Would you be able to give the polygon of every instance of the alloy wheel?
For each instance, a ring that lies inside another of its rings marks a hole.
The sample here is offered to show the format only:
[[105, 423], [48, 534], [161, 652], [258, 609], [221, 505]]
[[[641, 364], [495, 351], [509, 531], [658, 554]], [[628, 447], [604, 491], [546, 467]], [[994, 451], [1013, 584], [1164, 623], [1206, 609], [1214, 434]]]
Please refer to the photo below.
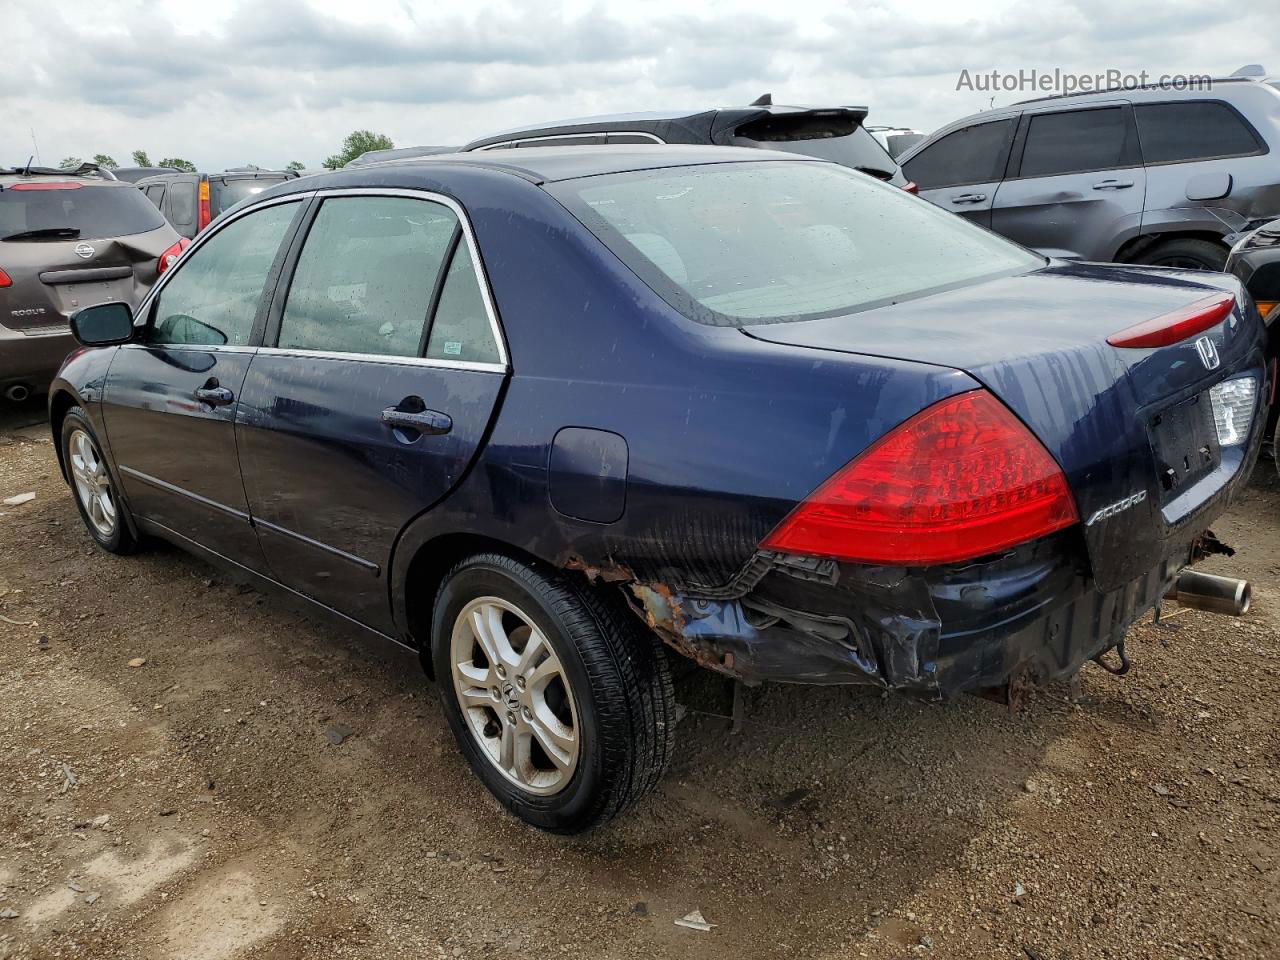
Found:
[[471, 601], [459, 613], [452, 629], [450, 656], [454, 689], [467, 728], [490, 762], [507, 778], [523, 790], [537, 795], [552, 795], [564, 789], [572, 778], [582, 751], [576, 704], [566, 671], [548, 640], [527, 614], [508, 601], [488, 595]]
[[68, 439], [69, 463], [76, 492], [91, 526], [104, 539], [111, 537], [118, 521], [118, 514], [109, 475], [104, 462], [92, 438], [84, 430], [76, 429]]

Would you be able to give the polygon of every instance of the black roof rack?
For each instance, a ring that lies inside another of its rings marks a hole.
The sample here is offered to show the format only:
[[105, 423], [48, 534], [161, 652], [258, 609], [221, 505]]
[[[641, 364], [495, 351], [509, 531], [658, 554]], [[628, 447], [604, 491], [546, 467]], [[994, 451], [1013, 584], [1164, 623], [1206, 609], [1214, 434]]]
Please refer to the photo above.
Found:
[[[1086, 91], [1079, 91], [1068, 94], [1049, 95], [1015, 102], [1009, 106], [1018, 106], [1032, 103], [1043, 102], [1142, 90], [1182, 90], [1186, 87], [1177, 86], [1171, 82], [1134, 85], [1119, 85], [1106, 88]], [[1208, 78], [1210, 85], [1225, 83], [1256, 83], [1258, 78], [1252, 76], [1234, 76], [1220, 78], [1212, 77]]]

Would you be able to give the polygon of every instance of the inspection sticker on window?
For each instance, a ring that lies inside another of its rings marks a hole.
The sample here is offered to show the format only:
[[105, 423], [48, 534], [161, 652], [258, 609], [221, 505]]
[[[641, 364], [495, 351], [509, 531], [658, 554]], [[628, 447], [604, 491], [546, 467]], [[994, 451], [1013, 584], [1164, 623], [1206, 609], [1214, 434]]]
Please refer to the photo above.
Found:
[[463, 344], [459, 341], [445, 341], [443, 347], [444, 354], [450, 356], [461, 356]]

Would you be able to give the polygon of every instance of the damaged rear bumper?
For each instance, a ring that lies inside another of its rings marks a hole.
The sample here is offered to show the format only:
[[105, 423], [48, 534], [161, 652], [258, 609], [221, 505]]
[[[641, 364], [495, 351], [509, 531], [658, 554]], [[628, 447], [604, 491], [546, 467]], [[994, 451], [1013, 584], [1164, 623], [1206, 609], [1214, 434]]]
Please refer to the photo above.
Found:
[[762, 552], [728, 584], [714, 590], [674, 590], [660, 583], [629, 582], [633, 608], [670, 646], [704, 666], [753, 684], [764, 680], [814, 684], [870, 684], [930, 699], [1067, 676], [1121, 642], [1129, 625], [1157, 604], [1190, 556], [1191, 542], [1171, 544], [1163, 562], [1114, 591], [1099, 591], [1090, 578], [1079, 531], [1066, 531], [979, 562], [927, 570], [859, 566]]

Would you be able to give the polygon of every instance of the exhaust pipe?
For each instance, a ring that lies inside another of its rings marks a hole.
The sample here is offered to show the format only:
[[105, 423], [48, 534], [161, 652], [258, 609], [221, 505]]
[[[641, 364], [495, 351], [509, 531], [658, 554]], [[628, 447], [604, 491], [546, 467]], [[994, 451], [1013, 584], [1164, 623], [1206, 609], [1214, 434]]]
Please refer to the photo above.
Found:
[[1184, 569], [1176, 578], [1171, 588], [1165, 595], [1165, 599], [1174, 601], [1181, 606], [1231, 616], [1242, 616], [1249, 611], [1251, 603], [1251, 587], [1247, 580], [1220, 576]]
[[4, 394], [7, 399], [16, 403], [20, 403], [26, 400], [30, 395], [30, 388], [23, 384], [15, 384], [10, 386], [6, 389]]

